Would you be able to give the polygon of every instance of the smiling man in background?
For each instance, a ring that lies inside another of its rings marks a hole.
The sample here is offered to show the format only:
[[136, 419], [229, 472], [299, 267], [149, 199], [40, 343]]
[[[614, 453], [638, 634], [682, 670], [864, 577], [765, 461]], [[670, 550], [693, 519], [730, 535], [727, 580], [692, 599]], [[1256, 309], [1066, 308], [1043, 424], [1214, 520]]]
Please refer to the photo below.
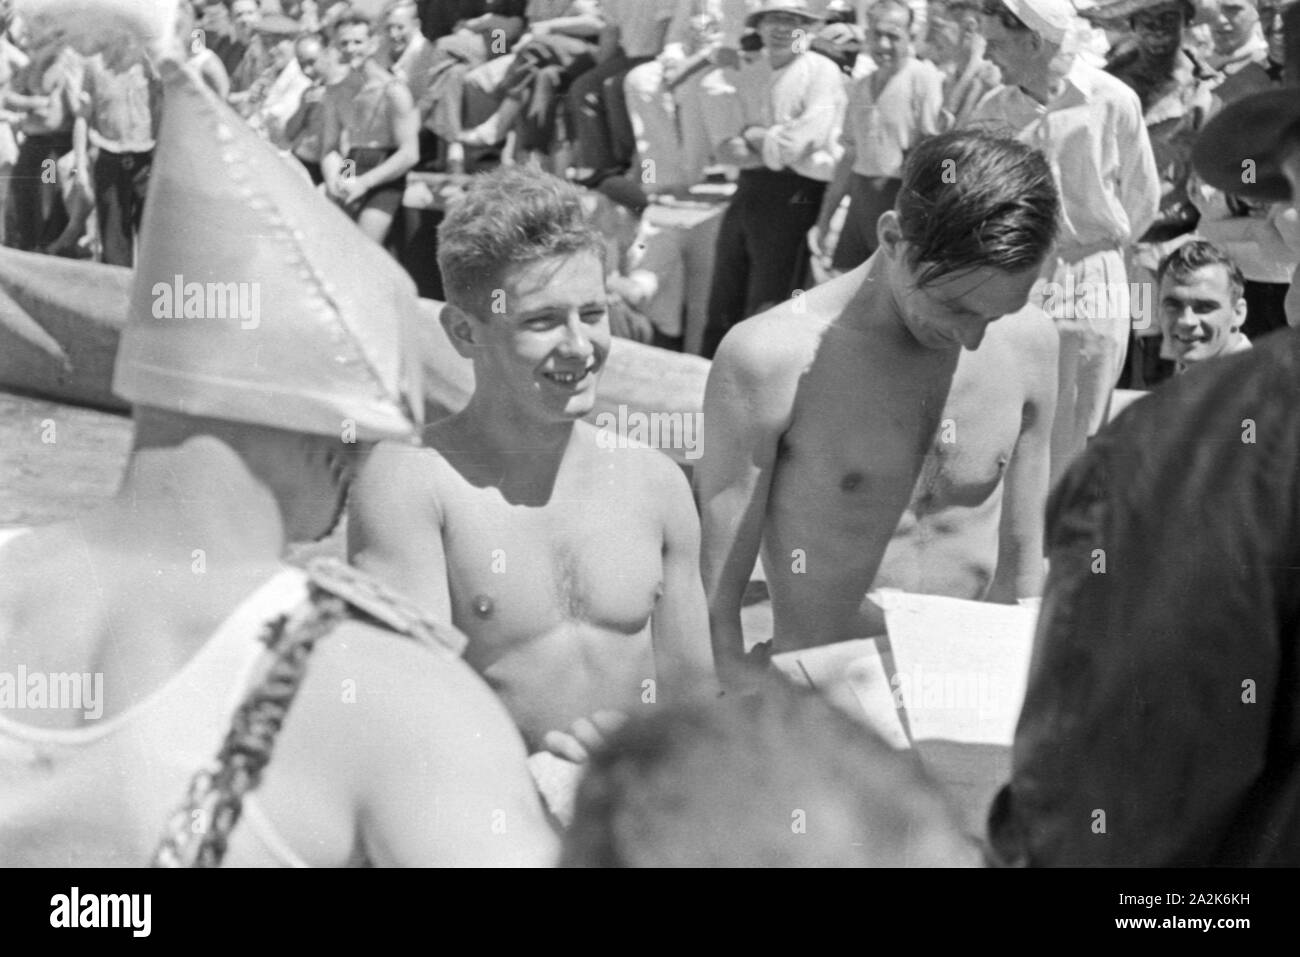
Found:
[[1236, 264], [1215, 246], [1202, 240], [1193, 240], [1178, 248], [1161, 262], [1158, 273], [1160, 318], [1164, 357], [1175, 360], [1177, 373], [1184, 373], [1192, 366], [1217, 357], [1251, 349], [1251, 341], [1242, 330], [1247, 313], [1243, 276]]
[[477, 178], [439, 230], [439, 260], [449, 296], [442, 323], [457, 352], [474, 362], [475, 390], [465, 409], [425, 430], [422, 450], [384, 443], [361, 478], [350, 508], [349, 547], [354, 563], [393, 584], [441, 620], [451, 620], [471, 638], [466, 658], [501, 696], [532, 750], [589, 715], [604, 729], [609, 712], [625, 712], [679, 698], [698, 675], [711, 679], [705, 603], [698, 567], [699, 530], [688, 484], [678, 467], [663, 453], [650, 448], [612, 448], [597, 429], [579, 420], [594, 407], [596, 386], [611, 346], [601, 236], [587, 223], [579, 190], [538, 171], [515, 167]]

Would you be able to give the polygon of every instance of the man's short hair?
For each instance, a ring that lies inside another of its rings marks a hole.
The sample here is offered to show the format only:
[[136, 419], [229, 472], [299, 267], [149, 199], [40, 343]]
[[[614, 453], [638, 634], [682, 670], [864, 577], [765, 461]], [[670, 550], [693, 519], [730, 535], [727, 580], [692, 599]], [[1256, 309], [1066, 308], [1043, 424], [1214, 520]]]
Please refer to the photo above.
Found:
[[1157, 285], [1161, 284], [1167, 275], [1176, 280], [1186, 281], [1197, 271], [1210, 266], [1222, 266], [1227, 276], [1231, 302], [1235, 302], [1244, 295], [1245, 280], [1242, 272], [1234, 260], [1218, 247], [1206, 240], [1192, 240], [1180, 246], [1165, 257], [1159, 264], [1157, 270]]
[[865, 728], [815, 695], [776, 680], [757, 697], [700, 700], [629, 721], [591, 760], [578, 792], [573, 822], [566, 835], [561, 866], [629, 867], [676, 866], [936, 866], [979, 865], [981, 855], [962, 833], [949, 807], [910, 756], [895, 751]]
[[876, 0], [867, 13], [868, 23], [889, 7], [901, 9], [907, 14], [907, 25], [909, 29], [914, 25], [915, 12], [910, 5], [903, 0]]
[[406, 10], [412, 18], [418, 20], [419, 16], [419, 9], [416, 0], [392, 0], [384, 6], [381, 15], [385, 22], [389, 16], [400, 10]]
[[349, 11], [338, 18], [333, 27], [333, 33], [336, 37], [344, 28], [352, 26], [364, 26], [369, 34], [374, 34], [374, 24], [368, 16], [356, 11]]
[[1060, 196], [1049, 165], [1041, 152], [1010, 137], [997, 136], [980, 130], [960, 130], [923, 139], [906, 159], [896, 205], [910, 267], [917, 272], [916, 283], [922, 286], [948, 274], [985, 266], [1015, 273], [1041, 264], [1055, 241], [1060, 219]]
[[464, 196], [451, 207], [438, 231], [438, 261], [448, 302], [483, 318], [484, 293], [499, 284], [506, 267], [592, 250], [604, 264], [604, 241], [587, 217], [579, 188], [539, 170], [516, 166], [503, 168], [473, 177]]

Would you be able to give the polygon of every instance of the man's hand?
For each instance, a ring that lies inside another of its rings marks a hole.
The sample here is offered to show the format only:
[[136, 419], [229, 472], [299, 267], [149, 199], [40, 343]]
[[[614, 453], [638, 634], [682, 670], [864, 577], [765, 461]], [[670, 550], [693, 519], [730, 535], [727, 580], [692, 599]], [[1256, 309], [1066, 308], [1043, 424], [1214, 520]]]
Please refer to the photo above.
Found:
[[41, 97], [30, 107], [30, 111], [33, 117], [42, 123], [48, 124], [50, 120], [50, 114], [54, 106], [55, 97], [51, 95], [46, 95]]
[[585, 763], [594, 752], [605, 745], [609, 736], [613, 735], [627, 720], [627, 714], [618, 711], [606, 710], [596, 712], [588, 717], [580, 718], [566, 731], [553, 730], [544, 735], [543, 744], [547, 751], [575, 763]]
[[808, 236], [810, 249], [816, 258], [823, 261], [830, 258], [830, 251], [826, 248], [830, 230], [830, 222], [819, 220], [809, 232]]
[[326, 185], [328, 194], [341, 204], [347, 205], [353, 202], [365, 193], [369, 187], [364, 183], [364, 178], [353, 175], [338, 175], [332, 181], [327, 181]]

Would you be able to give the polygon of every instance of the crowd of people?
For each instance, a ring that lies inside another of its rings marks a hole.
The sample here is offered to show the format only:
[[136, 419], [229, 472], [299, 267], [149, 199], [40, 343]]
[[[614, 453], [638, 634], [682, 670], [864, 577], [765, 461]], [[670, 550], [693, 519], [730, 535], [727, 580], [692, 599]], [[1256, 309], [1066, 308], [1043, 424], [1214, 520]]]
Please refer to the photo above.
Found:
[[[104, 674], [103, 733], [84, 735], [82, 713], [40, 709], [0, 722], [0, 853], [23, 863], [305, 864], [548, 863], [591, 864], [1300, 863], [1294, 639], [1300, 611], [1294, 398], [1300, 375], [1300, 309], [1289, 290], [1300, 255], [1300, 4], [1282, 11], [1246, 0], [1117, 0], [1080, 10], [1068, 0], [818, 3], [801, 0], [497, 0], [363, 5], [232, 0], [184, 7], [181, 63], [4, 38], [0, 97], [16, 137], [5, 241], [25, 249], [73, 253], [94, 212], [100, 258], [137, 269], [113, 389], [134, 408], [136, 435], [122, 488], [109, 504], [72, 522], [7, 535], [0, 547], [0, 669]], [[994, 802], [987, 834], [969, 835], [915, 765], [815, 698], [774, 679], [770, 654], [884, 635], [880, 588], [1006, 603], [1043, 598], [1012, 778]], [[735, 182], [720, 222], [705, 334], [707, 444], [691, 478], [656, 449], [609, 441], [588, 421], [611, 348], [609, 247], [588, 202], [594, 190], [639, 214], [658, 197], [682, 197], [711, 176]], [[438, 230], [442, 331], [475, 373], [467, 406], [424, 425], [413, 326], [423, 320], [411, 280], [382, 248], [413, 168], [472, 174]], [[177, 324], [153, 302], [155, 282], [219, 269], [218, 281], [257, 283], [268, 321]], [[346, 562], [284, 566], [287, 545], [322, 538], [346, 515]], [[760, 555], [772, 606], [773, 638], [755, 645], [741, 615]], [[558, 760], [586, 770], [573, 809], [545, 804]], [[1152, 391], [1108, 428], [1117, 383]], [[127, 765], [145, 770], [107, 796], [103, 783]], [[1212, 506], [1200, 540], [1181, 517]]]
[[[637, 219], [656, 197], [684, 197], [708, 179], [735, 182], [709, 267], [707, 317], [698, 351], [710, 359], [729, 328], [823, 279], [856, 268], [877, 248], [876, 222], [895, 202], [904, 158], [920, 139], [951, 128], [1002, 128], [1047, 150], [1067, 205], [1057, 260], [1034, 299], [1061, 321], [1062, 352], [1053, 477], [1106, 419], [1112, 387], [1148, 388], [1174, 373], [1180, 348], [1155, 309], [1160, 261], [1191, 238], [1213, 242], [1242, 272], [1246, 315], [1230, 337], [1234, 345], [1280, 328], [1300, 229], [1283, 205], [1259, 205], [1208, 186], [1190, 172], [1189, 147], [1203, 123], [1226, 103], [1280, 82], [1284, 55], [1279, 7], [1271, 0], [980, 5], [972, 0], [764, 3], [753, 0], [483, 0], [479, 2], [190, 0], [177, 27], [191, 67], [261, 135], [290, 157], [378, 243], [393, 239], [410, 171], [459, 174], [528, 159], [623, 206]], [[132, 265], [160, 106], [157, 71], [141, 54], [80, 57], [58, 38], [15, 22], [7, 2], [0, 44], [0, 170], [8, 173], [1, 230], [8, 246]], [[646, 295], [617, 294], [620, 334], [681, 349], [679, 317], [647, 320]]]

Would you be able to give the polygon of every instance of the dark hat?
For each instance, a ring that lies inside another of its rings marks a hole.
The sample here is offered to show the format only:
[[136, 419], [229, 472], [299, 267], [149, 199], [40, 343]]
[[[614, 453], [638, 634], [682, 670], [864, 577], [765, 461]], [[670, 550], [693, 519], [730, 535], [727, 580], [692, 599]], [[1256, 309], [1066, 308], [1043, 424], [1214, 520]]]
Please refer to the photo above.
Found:
[[1290, 134], [1300, 135], [1300, 2], [1292, 2], [1284, 10], [1284, 33], [1286, 46], [1285, 83], [1282, 87], [1253, 94], [1228, 104], [1205, 125], [1193, 147], [1192, 160], [1196, 170], [1210, 186], [1253, 200], [1268, 202], [1281, 202], [1293, 199], [1290, 185], [1282, 170], [1283, 147]]

